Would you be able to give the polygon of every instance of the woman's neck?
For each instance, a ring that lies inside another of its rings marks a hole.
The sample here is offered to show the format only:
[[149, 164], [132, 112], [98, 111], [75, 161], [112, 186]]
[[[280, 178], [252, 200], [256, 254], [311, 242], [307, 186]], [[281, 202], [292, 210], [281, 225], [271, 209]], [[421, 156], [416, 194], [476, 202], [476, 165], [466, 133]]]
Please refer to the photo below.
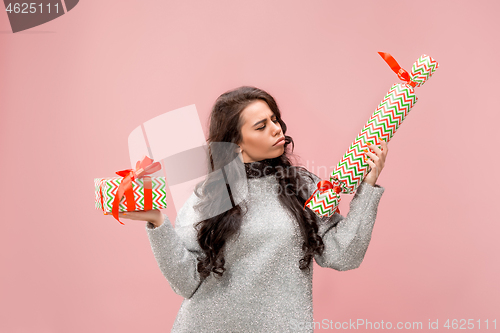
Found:
[[259, 161], [244, 163], [247, 176], [247, 178], [258, 178], [270, 175], [276, 173], [276, 167], [279, 157], [276, 158], [266, 159]]

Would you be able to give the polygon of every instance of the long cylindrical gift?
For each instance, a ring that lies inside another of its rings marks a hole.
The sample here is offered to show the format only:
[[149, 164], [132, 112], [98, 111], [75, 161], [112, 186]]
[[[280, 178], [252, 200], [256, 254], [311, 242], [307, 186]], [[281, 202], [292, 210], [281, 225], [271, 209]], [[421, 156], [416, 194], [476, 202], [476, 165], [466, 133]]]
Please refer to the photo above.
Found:
[[332, 216], [340, 201], [340, 193], [349, 194], [354, 192], [361, 183], [368, 172], [369, 166], [365, 159], [365, 150], [369, 150], [368, 144], [378, 144], [382, 140], [389, 142], [418, 99], [414, 92], [414, 87], [422, 86], [438, 67], [438, 63], [429, 56], [424, 54], [414, 63], [410, 74], [400, 67], [391, 55], [387, 53], [379, 52], [379, 53], [404, 83], [396, 83], [391, 88], [335, 168], [330, 176], [331, 185], [327, 190], [324, 183], [318, 183], [318, 189], [305, 204], [319, 216]]

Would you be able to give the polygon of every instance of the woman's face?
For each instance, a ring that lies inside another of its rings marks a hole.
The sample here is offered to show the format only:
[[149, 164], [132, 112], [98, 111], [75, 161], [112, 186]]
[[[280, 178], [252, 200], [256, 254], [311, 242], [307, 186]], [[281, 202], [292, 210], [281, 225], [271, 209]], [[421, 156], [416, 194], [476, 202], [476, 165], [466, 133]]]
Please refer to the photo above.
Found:
[[265, 101], [257, 100], [246, 107], [242, 112], [239, 119], [242, 123], [241, 129], [242, 141], [238, 144], [242, 151], [243, 163], [259, 161], [266, 159], [278, 157], [284, 153], [284, 140], [276, 144], [277, 140], [284, 137], [279, 122]]

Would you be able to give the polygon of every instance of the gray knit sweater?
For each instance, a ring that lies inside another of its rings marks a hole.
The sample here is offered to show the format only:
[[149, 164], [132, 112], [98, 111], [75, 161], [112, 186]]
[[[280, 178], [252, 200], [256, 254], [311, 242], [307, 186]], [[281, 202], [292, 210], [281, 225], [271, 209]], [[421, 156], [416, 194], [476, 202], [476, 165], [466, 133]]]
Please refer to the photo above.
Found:
[[[312, 281], [312, 262], [310, 271], [299, 269], [299, 260], [303, 257], [301, 233], [297, 222], [279, 201], [276, 178], [272, 175], [248, 180], [249, 203], [247, 212], [243, 218], [239, 237], [230, 239], [225, 243], [224, 253], [226, 270], [221, 278], [212, 274], [201, 282], [197, 268], [197, 255], [202, 253], [197, 241], [193, 222], [198, 221], [193, 206], [198, 199], [193, 193], [178, 213], [174, 229], [166, 214], [163, 224], [156, 228], [150, 223], [146, 223], [146, 229], [158, 266], [173, 290], [184, 298], [171, 332], [189, 332], [196, 333], [211, 332], [313, 332]], [[350, 202], [350, 209], [346, 217], [336, 213], [330, 218], [317, 218], [319, 233], [326, 248], [321, 256], [315, 255], [314, 259], [319, 266], [343, 271], [357, 268], [361, 264], [370, 241], [380, 199], [385, 189], [379, 185], [371, 186], [363, 181]], [[314, 182], [309, 183], [308, 190], [312, 195], [320, 178], [313, 174]], [[331, 226], [340, 221], [336, 227]]]

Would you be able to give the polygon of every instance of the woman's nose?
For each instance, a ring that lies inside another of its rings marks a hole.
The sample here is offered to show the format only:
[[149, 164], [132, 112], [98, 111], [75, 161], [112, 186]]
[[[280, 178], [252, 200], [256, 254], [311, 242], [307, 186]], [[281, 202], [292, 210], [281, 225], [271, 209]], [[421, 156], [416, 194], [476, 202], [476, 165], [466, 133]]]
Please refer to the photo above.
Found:
[[275, 124], [273, 123], [274, 124], [274, 128], [273, 131], [274, 135], [279, 134], [281, 130], [281, 126], [280, 126], [279, 122]]

